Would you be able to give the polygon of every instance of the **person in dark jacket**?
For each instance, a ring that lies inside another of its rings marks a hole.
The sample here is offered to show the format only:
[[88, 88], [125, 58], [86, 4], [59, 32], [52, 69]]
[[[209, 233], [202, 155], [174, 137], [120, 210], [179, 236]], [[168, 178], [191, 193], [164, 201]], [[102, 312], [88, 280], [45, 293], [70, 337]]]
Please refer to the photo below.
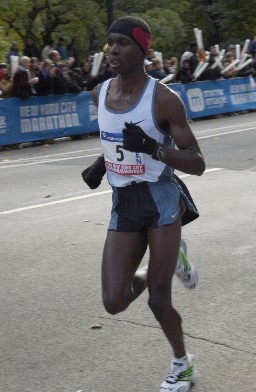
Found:
[[55, 66], [50, 59], [45, 59], [47, 60], [44, 60], [41, 68], [38, 75], [39, 81], [35, 88], [37, 92], [37, 95], [42, 96], [53, 94], [54, 94], [55, 90]]
[[194, 41], [192, 41], [189, 45], [187, 49], [181, 56], [180, 61], [180, 67], [184, 66], [183, 65], [184, 60], [188, 60], [190, 64], [190, 68], [192, 72], [193, 73], [197, 66], [200, 60], [199, 57], [199, 49], [197, 43]]
[[29, 71], [30, 65], [30, 58], [26, 56], [23, 56], [20, 61], [20, 63], [13, 77], [13, 85], [11, 93], [12, 98], [13, 97], [18, 97], [22, 99], [26, 99], [32, 96], [32, 95], [36, 95], [35, 85], [38, 83], [38, 78], [31, 78], [30, 69]]
[[65, 64], [60, 64], [58, 65], [60, 66], [56, 67], [55, 76], [55, 94], [76, 93], [78, 93], [82, 91], [82, 89], [77, 83], [73, 75], [73, 73], [70, 69], [68, 65], [64, 63]]
[[41, 61], [41, 50], [35, 45], [34, 41], [30, 36], [26, 37], [25, 44], [23, 52], [23, 55], [29, 57], [29, 58], [34, 57], [38, 58], [39, 61]]
[[67, 47], [68, 57], [74, 59], [74, 62], [72, 63], [72, 67], [75, 68], [79, 66], [79, 55], [78, 51], [76, 47], [76, 42], [77, 42], [76, 38], [72, 38], [70, 43], [69, 43]]
[[175, 80], [178, 83], [186, 84], [187, 83], [192, 82], [192, 72], [190, 66], [189, 60], [184, 60], [182, 66], [177, 73]]

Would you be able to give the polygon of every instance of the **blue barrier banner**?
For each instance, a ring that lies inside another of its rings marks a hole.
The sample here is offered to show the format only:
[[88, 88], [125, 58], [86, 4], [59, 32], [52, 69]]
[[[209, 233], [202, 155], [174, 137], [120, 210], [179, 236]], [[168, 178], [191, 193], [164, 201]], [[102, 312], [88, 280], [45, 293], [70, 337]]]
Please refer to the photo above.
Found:
[[83, 92], [78, 94], [67, 94], [59, 96], [54, 96], [32, 97], [26, 100], [22, 100], [18, 98], [0, 99], [0, 145], [4, 145], [47, 139], [62, 137], [71, 135], [88, 133], [98, 131], [97, 110], [91, 99], [91, 93], [87, 92]]
[[256, 108], [256, 89], [254, 84], [249, 77], [241, 77], [232, 79], [200, 82], [185, 84], [172, 84], [167, 86], [179, 94], [185, 105], [187, 113], [187, 117], [190, 119], [203, 117], [213, 115]]
[[[83, 134], [99, 131], [97, 116], [97, 110], [91, 99], [91, 92], [82, 92], [78, 94], [66, 94], [59, 96], [32, 97], [26, 100], [22, 100], [17, 98], [0, 99], [0, 145], [16, 144], [24, 142], [56, 138], [72, 135]], [[198, 118], [237, 111], [252, 109], [256, 109], [256, 95], [255, 80], [246, 77], [232, 79], [200, 82], [185, 84], [169, 84], [168, 87], [177, 92], [183, 101], [186, 109], [188, 119]]]

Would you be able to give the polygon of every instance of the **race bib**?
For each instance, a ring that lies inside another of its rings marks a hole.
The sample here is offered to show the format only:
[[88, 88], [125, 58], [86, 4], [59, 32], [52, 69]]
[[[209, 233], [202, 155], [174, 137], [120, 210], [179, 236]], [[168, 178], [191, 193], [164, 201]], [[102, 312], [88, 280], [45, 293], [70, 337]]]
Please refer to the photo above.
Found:
[[144, 174], [145, 172], [144, 157], [143, 153], [130, 152], [123, 149], [123, 136], [121, 133], [117, 133], [101, 132], [101, 138], [104, 150], [104, 154], [106, 169], [112, 172], [122, 175], [137, 175]]

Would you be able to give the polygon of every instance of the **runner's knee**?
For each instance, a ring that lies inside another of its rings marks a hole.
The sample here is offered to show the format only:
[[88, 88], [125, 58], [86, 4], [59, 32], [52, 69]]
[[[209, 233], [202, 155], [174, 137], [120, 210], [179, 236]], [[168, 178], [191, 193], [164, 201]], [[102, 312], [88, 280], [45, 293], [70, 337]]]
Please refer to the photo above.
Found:
[[123, 296], [122, 298], [115, 296], [117, 297], [111, 297], [107, 295], [103, 295], [103, 303], [105, 308], [107, 312], [113, 315], [117, 314], [125, 310], [129, 305], [131, 301], [129, 297], [131, 296]]
[[172, 317], [174, 321], [180, 325], [182, 324], [182, 319], [178, 312], [173, 308], [171, 300], [171, 294], [169, 289], [165, 290], [164, 289], [160, 289], [155, 292], [151, 293], [150, 298], [149, 296], [148, 304], [156, 319], [159, 321], [163, 320], [167, 313], [168, 313], [168, 315]]
[[172, 305], [171, 306], [170, 293], [168, 289], [168, 293], [166, 290], [158, 290], [157, 292], [153, 293], [151, 293], [148, 302], [148, 304], [155, 317], [157, 320], [161, 320], [166, 312], [166, 308], [170, 309]]

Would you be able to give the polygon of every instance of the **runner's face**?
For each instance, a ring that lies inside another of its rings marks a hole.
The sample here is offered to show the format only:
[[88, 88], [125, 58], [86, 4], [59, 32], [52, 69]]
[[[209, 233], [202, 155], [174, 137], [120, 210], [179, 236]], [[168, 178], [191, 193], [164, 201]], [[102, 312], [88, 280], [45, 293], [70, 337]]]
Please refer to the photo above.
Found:
[[110, 66], [115, 73], [121, 74], [126, 72], [131, 71], [140, 66], [143, 65], [144, 57], [142, 52], [137, 44], [130, 38], [121, 34], [113, 33], [108, 36], [108, 50], [109, 62]]

